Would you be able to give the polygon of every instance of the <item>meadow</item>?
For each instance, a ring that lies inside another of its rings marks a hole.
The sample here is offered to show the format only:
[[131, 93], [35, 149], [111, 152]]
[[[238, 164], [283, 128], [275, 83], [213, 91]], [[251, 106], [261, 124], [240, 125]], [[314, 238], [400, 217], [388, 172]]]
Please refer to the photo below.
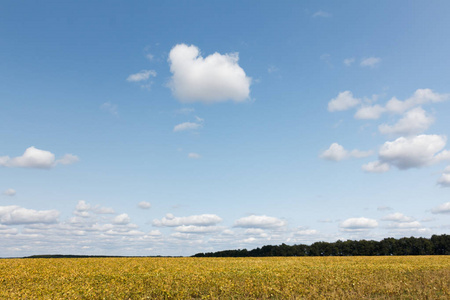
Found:
[[0, 259], [0, 299], [190, 299], [194, 298], [205, 299], [354, 299], [450, 299], [450, 256], [386, 256], [382, 257], [281, 257], [259, 258], [66, 258], [40, 259]]

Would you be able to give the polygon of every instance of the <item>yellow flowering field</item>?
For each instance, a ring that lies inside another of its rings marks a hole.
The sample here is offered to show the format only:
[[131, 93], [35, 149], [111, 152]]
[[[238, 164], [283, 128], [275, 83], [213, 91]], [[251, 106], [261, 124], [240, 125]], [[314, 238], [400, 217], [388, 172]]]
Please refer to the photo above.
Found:
[[0, 299], [190, 299], [194, 298], [209, 299], [296, 299], [300, 298], [319, 299], [450, 299], [450, 256], [405, 256], [403, 257], [282, 257], [260, 258], [64, 258], [42, 259], [0, 259]]

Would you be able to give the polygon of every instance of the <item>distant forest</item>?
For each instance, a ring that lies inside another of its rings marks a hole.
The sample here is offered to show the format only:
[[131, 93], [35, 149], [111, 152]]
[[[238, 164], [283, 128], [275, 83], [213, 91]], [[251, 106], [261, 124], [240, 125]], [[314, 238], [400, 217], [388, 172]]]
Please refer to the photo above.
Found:
[[280, 256], [376, 256], [399, 255], [450, 255], [450, 235], [442, 234], [444, 235], [433, 235], [430, 239], [424, 238], [406, 237], [398, 239], [392, 238], [386, 238], [380, 241], [366, 240], [355, 241], [351, 240], [343, 241], [339, 240], [333, 243], [325, 242], [317, 242], [310, 245], [305, 245], [301, 244], [292, 246], [284, 244], [278, 245], [268, 245], [251, 250], [244, 249], [232, 250], [204, 253], [197, 253], [192, 257], [257, 257]]

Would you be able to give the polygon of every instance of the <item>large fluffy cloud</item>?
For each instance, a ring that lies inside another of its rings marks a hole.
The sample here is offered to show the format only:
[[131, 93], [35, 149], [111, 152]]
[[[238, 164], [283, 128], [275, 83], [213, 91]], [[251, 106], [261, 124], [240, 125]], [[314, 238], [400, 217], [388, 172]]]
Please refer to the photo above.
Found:
[[387, 172], [389, 164], [403, 170], [413, 168], [418, 168], [436, 163], [445, 160], [450, 160], [450, 151], [446, 150], [443, 150], [446, 144], [446, 139], [444, 136], [436, 135], [420, 135], [412, 137], [401, 137], [391, 142], [385, 142], [379, 151], [379, 162], [372, 162], [363, 166], [363, 169], [370, 172], [370, 166], [374, 166], [383, 167]]
[[286, 222], [277, 218], [264, 215], [260, 216], [255, 215], [251, 215], [251, 216], [244, 217], [237, 220], [234, 224], [235, 227], [250, 228], [277, 228], [282, 227], [286, 225]]
[[176, 227], [185, 225], [186, 226], [192, 225], [199, 226], [210, 226], [215, 225], [221, 222], [222, 220], [220, 217], [214, 214], [209, 214], [195, 215], [184, 217], [176, 217], [172, 214], [168, 214], [160, 220], [155, 219], [153, 222], [153, 226], [164, 227]]
[[56, 160], [54, 154], [48, 151], [38, 149], [33, 146], [28, 148], [27, 148], [22, 156], [11, 158], [8, 156], [4, 156], [0, 157], [0, 166], [9, 167], [37, 168], [46, 169], [52, 168], [58, 164], [62, 164], [65, 165], [74, 163], [79, 160], [77, 156], [70, 154], [64, 155], [61, 159]]
[[405, 169], [425, 166], [450, 158], [450, 152], [446, 150], [442, 151], [446, 144], [446, 139], [444, 136], [436, 135], [419, 135], [411, 138], [401, 137], [392, 142], [387, 142], [380, 148], [379, 155], [381, 161], [388, 163], [397, 167], [400, 169]]
[[238, 62], [239, 58], [237, 53], [226, 54], [222, 55], [217, 52], [205, 58], [201, 56], [199, 49], [193, 45], [178, 44], [170, 50], [169, 57], [170, 69], [173, 75], [170, 84], [174, 96], [183, 102], [198, 102], [211, 103], [232, 100], [238, 102], [243, 101], [249, 98], [250, 90], [251, 78], [247, 77], [243, 69], [239, 66]]
[[350, 158], [359, 158], [366, 157], [372, 155], [372, 151], [362, 151], [355, 149], [351, 151], [346, 150], [343, 146], [337, 143], [332, 143], [329, 148], [321, 153], [320, 158], [328, 160], [337, 161], [339, 161]]
[[3, 224], [19, 225], [20, 224], [46, 223], [55, 223], [60, 214], [57, 210], [48, 210], [38, 211], [36, 210], [23, 208], [19, 206], [14, 205], [12, 206], [0, 206], [0, 223]]

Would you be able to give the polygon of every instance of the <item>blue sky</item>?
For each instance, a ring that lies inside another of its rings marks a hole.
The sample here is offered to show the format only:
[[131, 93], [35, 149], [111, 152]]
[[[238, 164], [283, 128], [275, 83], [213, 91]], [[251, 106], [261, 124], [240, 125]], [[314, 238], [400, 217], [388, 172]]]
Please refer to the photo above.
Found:
[[347, 239], [376, 239], [449, 233], [450, 193], [450, 87], [450, 40], [449, 2], [383, 1], [372, 3], [357, 1], [210, 2], [198, 1], [39, 1], [35, 2], [5, 1], [0, 4], [0, 141], [0, 257], [48, 253], [138, 255], [191, 255], [195, 253], [285, 243], [290, 244]]

